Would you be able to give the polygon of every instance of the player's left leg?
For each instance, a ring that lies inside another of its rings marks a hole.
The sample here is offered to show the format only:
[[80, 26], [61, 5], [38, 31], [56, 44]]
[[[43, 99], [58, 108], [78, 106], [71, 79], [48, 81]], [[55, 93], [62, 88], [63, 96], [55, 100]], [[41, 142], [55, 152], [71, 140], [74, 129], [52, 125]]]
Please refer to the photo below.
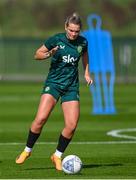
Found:
[[61, 164], [61, 157], [71, 140], [74, 134], [75, 130], [76, 129], [79, 118], [80, 112], [80, 106], [79, 101], [73, 100], [74, 101], [63, 102], [62, 104], [62, 108], [64, 116], [65, 125], [63, 130], [62, 131], [61, 136], [60, 134], [58, 145], [55, 153], [51, 156], [51, 160], [53, 161], [55, 165], [57, 170], [61, 170], [62, 169]]
[[65, 125], [63, 131], [62, 130], [62, 135], [68, 139], [71, 139], [74, 134], [75, 129], [76, 129], [79, 118], [80, 112], [80, 105], [79, 101], [70, 101], [62, 103], [62, 108], [64, 116]]

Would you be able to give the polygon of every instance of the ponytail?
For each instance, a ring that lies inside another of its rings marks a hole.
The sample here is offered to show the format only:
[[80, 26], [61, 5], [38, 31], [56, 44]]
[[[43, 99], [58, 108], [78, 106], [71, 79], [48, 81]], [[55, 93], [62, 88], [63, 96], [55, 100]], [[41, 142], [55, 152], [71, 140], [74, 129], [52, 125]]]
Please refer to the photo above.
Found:
[[80, 26], [80, 28], [82, 28], [82, 24], [80, 16], [79, 17], [78, 13], [74, 12], [72, 15], [68, 16], [65, 22], [65, 24], [67, 27], [70, 23], [75, 24]]

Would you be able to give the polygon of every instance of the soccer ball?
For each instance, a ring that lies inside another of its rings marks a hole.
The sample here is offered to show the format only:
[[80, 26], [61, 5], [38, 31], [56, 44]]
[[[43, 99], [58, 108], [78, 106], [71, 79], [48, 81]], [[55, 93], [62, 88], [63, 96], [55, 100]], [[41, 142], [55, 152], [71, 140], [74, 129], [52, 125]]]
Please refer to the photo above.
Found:
[[75, 174], [80, 172], [82, 168], [82, 162], [80, 158], [78, 156], [74, 155], [69, 155], [65, 157], [62, 162], [62, 170], [67, 174]]

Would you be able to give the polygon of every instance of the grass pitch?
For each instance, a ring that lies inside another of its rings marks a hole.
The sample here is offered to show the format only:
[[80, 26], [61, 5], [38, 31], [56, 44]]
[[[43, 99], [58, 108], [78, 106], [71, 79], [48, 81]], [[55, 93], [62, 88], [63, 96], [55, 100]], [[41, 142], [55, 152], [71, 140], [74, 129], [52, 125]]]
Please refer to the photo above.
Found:
[[[52, 113], [47, 123], [44, 127], [41, 135], [33, 150], [32, 156], [22, 165], [15, 165], [15, 157], [23, 150], [30, 125], [36, 113], [42, 87], [41, 83], [0, 83], [0, 179], [51, 179], [55, 178], [62, 179], [128, 179], [136, 179], [136, 131], [132, 129], [132, 131], [120, 133], [122, 137], [118, 138], [116, 137], [108, 136], [107, 133], [112, 130], [133, 128], [136, 128], [136, 99], [135, 95], [136, 89], [136, 85], [115, 85], [115, 102], [117, 110], [117, 115], [91, 115], [92, 103], [91, 96], [89, 90], [85, 85], [81, 85], [81, 115], [78, 127], [72, 142], [68, 147], [64, 155], [75, 154], [79, 156], [83, 162], [83, 168], [80, 174], [74, 175], [67, 175], [62, 172], [57, 173], [50, 160], [50, 156], [54, 151], [56, 147], [58, 137], [63, 126], [63, 116], [59, 102]], [[127, 139], [122, 136], [124, 135], [130, 136]]]

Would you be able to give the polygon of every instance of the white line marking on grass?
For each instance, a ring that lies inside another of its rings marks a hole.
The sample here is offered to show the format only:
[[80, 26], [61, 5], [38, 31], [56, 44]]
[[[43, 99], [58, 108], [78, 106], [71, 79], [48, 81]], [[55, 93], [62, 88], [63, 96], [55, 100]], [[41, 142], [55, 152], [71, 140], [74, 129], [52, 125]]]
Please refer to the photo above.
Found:
[[120, 134], [120, 133], [127, 132], [132, 132], [136, 131], [136, 128], [127, 128], [129, 129], [125, 129], [113, 130], [107, 133], [107, 135], [120, 138], [131, 139], [136, 140], [136, 137], [134, 136]]
[[[107, 132], [107, 136], [108, 135], [115, 137], [129, 139], [133, 140], [131, 142], [130, 140], [128, 141], [94, 141], [78, 142], [71, 142], [71, 144], [76, 145], [88, 145], [86, 144], [90, 145], [93, 144], [91, 145], [108, 144], [136, 144], [136, 141], [133, 141], [136, 140], [136, 137], [135, 136], [123, 135], [119, 133], [126, 132], [131, 132], [136, 131], [136, 128], [127, 128], [129, 129], [125, 129], [113, 130], [109, 132]], [[19, 145], [25, 145], [25, 143], [21, 142], [6, 142], [4, 143], [0, 143], [0, 146], [10, 145], [14, 146]], [[45, 145], [47, 144], [52, 145], [57, 144], [57, 142], [38, 142], [35, 144]]]
[[[71, 142], [71, 144], [76, 145], [88, 145], [86, 144], [91, 145], [92, 144], [93, 145], [97, 144], [95, 145], [103, 144], [136, 144], [136, 141], [88, 141], [86, 142]], [[0, 146], [10, 145], [14, 146], [19, 145], [25, 145], [25, 143], [13, 142], [6, 142], [4, 143], [0, 143]], [[53, 145], [58, 143], [56, 142], [38, 142], [35, 144], [44, 145]]]

